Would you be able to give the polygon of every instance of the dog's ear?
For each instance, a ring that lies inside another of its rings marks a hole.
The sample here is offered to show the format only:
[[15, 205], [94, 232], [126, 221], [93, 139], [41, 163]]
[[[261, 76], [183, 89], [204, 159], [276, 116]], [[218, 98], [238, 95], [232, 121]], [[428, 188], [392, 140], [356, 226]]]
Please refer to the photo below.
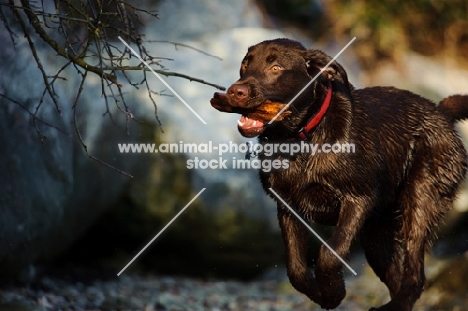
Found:
[[[323, 74], [328, 80], [333, 81], [337, 78], [337, 71], [333, 67], [332, 65], [334, 64], [332, 64], [330, 65], [324, 69], [319, 66], [315, 66], [315, 68], [322, 72], [322, 76]], [[312, 66], [309, 61], [306, 62], [307, 70], [310, 74], [313, 71], [315, 70], [310, 70], [311, 65]]]
[[346, 72], [340, 64], [334, 61], [328, 66], [327, 65], [333, 58], [319, 50], [311, 49], [305, 52], [304, 57], [307, 71], [310, 76], [313, 77], [319, 72], [321, 71], [324, 78], [330, 81], [338, 81], [346, 85], [350, 85], [348, 79]]

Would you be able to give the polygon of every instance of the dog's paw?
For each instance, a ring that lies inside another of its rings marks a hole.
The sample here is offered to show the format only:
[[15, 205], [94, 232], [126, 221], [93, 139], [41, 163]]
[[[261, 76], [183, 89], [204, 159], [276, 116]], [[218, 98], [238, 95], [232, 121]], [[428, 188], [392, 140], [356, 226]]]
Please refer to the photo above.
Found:
[[318, 257], [315, 269], [315, 275], [317, 283], [321, 293], [321, 307], [325, 309], [334, 309], [339, 305], [346, 295], [345, 284], [341, 264], [333, 254], [327, 249], [322, 247]]
[[393, 301], [390, 301], [390, 302], [380, 307], [372, 307], [368, 310], [371, 311], [411, 311], [412, 309], [412, 307], [407, 305], [405, 306], [401, 306], [400, 304], [396, 305]]
[[345, 298], [346, 294], [345, 284], [341, 270], [332, 273], [328, 273], [316, 272], [316, 277], [319, 284], [321, 295], [321, 307], [325, 309], [334, 309], [339, 306], [343, 299]]
[[341, 303], [344, 298], [345, 298], [346, 294], [345, 286], [343, 281], [334, 280], [330, 280], [329, 285], [326, 289], [321, 289], [321, 301], [320, 306], [324, 309], [328, 310], [337, 308]]

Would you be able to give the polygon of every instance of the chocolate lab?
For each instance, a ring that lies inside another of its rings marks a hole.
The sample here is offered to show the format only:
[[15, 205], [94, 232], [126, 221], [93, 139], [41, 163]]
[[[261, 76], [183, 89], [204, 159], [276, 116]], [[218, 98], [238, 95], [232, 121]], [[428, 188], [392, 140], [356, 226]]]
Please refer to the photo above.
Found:
[[[261, 143], [283, 143], [290, 144], [304, 142], [321, 145], [328, 144], [352, 143], [355, 147], [353, 153], [340, 152], [287, 154], [277, 153], [269, 157], [259, 154], [260, 159], [287, 159], [290, 167], [267, 171], [260, 170], [260, 178], [266, 192], [270, 187], [305, 220], [336, 227], [327, 242], [342, 258], [347, 258], [353, 240], [359, 238], [370, 266], [389, 289], [391, 300], [387, 304], [370, 310], [384, 310], [401, 311], [410, 310], [421, 294], [425, 285], [424, 256], [435, 237], [435, 233], [445, 214], [450, 210], [458, 188], [464, 178], [467, 167], [467, 153], [454, 128], [454, 122], [468, 117], [468, 96], [451, 96], [438, 105], [411, 92], [390, 87], [374, 87], [355, 89], [350, 82], [343, 67], [335, 61], [325, 67], [332, 58], [319, 50], [307, 50], [299, 43], [285, 38], [263, 42], [249, 48], [240, 68], [240, 79], [229, 88], [226, 94], [215, 94], [211, 104], [219, 110], [243, 114], [238, 123], [238, 129], [243, 136], [250, 137], [258, 136]], [[346, 295], [341, 262], [328, 248], [321, 246], [313, 273], [307, 268], [306, 259], [308, 229], [274, 196], [278, 203], [278, 217], [286, 250], [288, 276], [293, 286], [325, 309], [335, 309]], [[269, 124], [277, 110], [267, 104], [287, 104], [320, 72], [319, 76], [288, 106], [286, 113]]]

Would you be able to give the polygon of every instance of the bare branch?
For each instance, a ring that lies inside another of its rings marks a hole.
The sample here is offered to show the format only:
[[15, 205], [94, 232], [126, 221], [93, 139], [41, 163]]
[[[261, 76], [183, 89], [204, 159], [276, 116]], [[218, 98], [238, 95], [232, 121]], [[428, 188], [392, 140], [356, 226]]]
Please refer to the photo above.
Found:
[[154, 18], [158, 18], [157, 11], [147, 10], [142, 9], [135, 7], [128, 3], [124, 1], [115, 1], [121, 6], [125, 6], [129, 7], [133, 10], [138, 12], [142, 12], [154, 17]]
[[203, 84], [209, 85], [214, 87], [220, 90], [226, 90], [226, 88], [222, 86], [212, 83], [206, 81], [201, 79], [192, 77], [184, 74], [182, 74], [175, 72], [171, 72], [156, 70], [154, 71], [158, 73], [167, 76], [172, 76], [184, 78], [189, 80], [190, 81], [194, 81]]
[[[38, 55], [36, 49], [32, 40], [30, 36], [26, 25], [21, 15], [17, 10], [18, 9], [13, 9], [14, 14], [19, 22], [22, 29], [27, 40], [34, 58], [42, 75], [47, 92], [52, 100], [55, 106], [57, 111], [60, 115], [62, 114], [57, 101], [56, 95], [52, 90], [48, 81], [47, 75]], [[13, 0], [9, 0], [10, 4], [13, 5]], [[43, 98], [41, 98], [42, 103]]]
[[[49, 36], [42, 27], [40, 21], [31, 8], [28, 0], [20, 0], [21, 3], [24, 9], [24, 11], [30, 23], [35, 30], [38, 35], [57, 52], [57, 54], [68, 59], [73, 62], [87, 71], [90, 71], [100, 76], [104, 79], [108, 80], [120, 87], [122, 86], [117, 80], [115, 76], [111, 74], [103, 72], [99, 67], [93, 66], [88, 64], [84, 59], [69, 53], [64, 49], [60, 47], [58, 43]], [[9, 0], [11, 5], [13, 5], [13, 0]], [[25, 33], [27, 33], [27, 29], [25, 29]], [[19, 13], [15, 10], [16, 14]]]
[[[119, 79], [138, 89], [143, 84], [154, 107], [154, 117], [163, 133], [162, 125], [158, 115], [156, 96], [166, 95], [152, 89], [148, 81], [146, 66], [128, 66], [133, 56], [129, 50], [120, 48], [114, 44], [118, 36], [122, 36], [137, 46], [144, 60], [153, 67], [157, 67], [156, 72], [164, 76], [173, 76], [214, 87], [220, 90], [226, 90], [223, 86], [181, 73], [169, 71], [164, 65], [163, 60], [173, 60], [152, 55], [146, 50], [144, 37], [138, 28], [143, 25], [141, 17], [146, 16], [157, 19], [157, 11], [141, 9], [123, 0], [53, 0], [54, 7], [50, 12], [46, 11], [45, 1], [10, 0], [0, 4], [0, 19], [9, 33], [14, 46], [16, 35], [10, 27], [17, 22], [20, 30], [24, 35], [42, 77], [44, 88], [33, 112], [16, 101], [0, 94], [18, 105], [32, 116], [35, 129], [41, 141], [45, 142], [45, 137], [41, 132], [40, 123], [67, 133], [37, 117], [45, 101], [50, 97], [57, 111], [61, 114], [56, 89], [57, 80], [66, 81], [64, 73], [73, 67], [81, 77], [80, 87], [73, 105], [73, 124], [79, 140], [88, 157], [125, 175], [130, 175], [90, 155], [77, 124], [77, 113], [78, 103], [89, 71], [100, 77], [101, 93], [105, 103], [104, 116], [108, 115], [115, 125], [113, 113], [124, 114], [126, 122], [126, 132], [129, 136], [130, 122], [140, 122], [133, 114], [122, 91], [122, 84]], [[48, 73], [47, 63], [36, 46], [38, 37], [54, 50], [59, 57], [66, 59], [65, 64], [54, 73]], [[168, 41], [153, 41], [173, 44], [176, 49], [182, 47], [191, 49], [210, 57], [221, 59], [189, 45]], [[139, 71], [138, 78], [141, 82], [134, 82], [133, 71]], [[12, 16], [4, 12], [2, 7], [7, 7], [13, 12]], [[111, 99], [116, 109], [110, 110]]]
[[79, 100], [80, 97], [83, 90], [83, 86], [87, 76], [87, 71], [85, 71], [82, 75], [82, 79], [79, 87], [77, 95], [76, 95], [74, 103], [72, 107], [73, 111], [73, 123], [75, 131], [80, 142], [88, 158], [89, 158], [122, 174], [128, 177], [133, 178], [133, 176], [132, 175], [113, 166], [99, 159], [92, 155], [88, 152], [88, 148], [84, 141], [80, 131], [77, 124], [77, 111]]

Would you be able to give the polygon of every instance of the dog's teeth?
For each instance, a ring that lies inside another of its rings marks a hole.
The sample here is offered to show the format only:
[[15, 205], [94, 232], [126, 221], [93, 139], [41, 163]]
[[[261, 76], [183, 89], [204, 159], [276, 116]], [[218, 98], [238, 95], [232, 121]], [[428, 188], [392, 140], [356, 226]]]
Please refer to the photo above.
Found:
[[257, 121], [256, 120], [253, 122], [253, 126], [256, 126]]
[[239, 120], [237, 121], [239, 126], [243, 126], [245, 124]]

